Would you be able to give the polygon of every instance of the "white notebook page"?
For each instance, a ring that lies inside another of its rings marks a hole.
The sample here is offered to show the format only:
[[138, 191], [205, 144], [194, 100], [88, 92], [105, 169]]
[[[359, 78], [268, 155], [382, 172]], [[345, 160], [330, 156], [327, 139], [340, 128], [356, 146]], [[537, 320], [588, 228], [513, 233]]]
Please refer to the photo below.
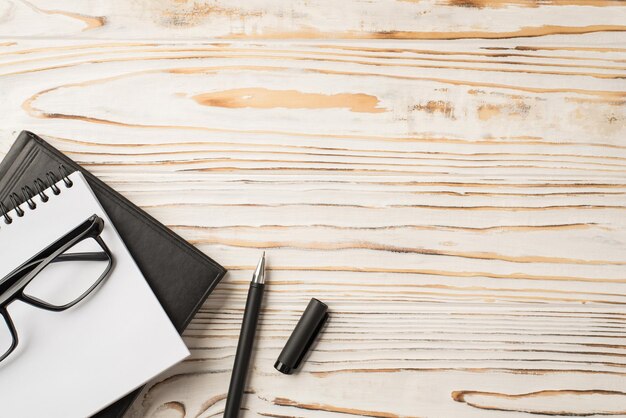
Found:
[[[0, 279], [27, 260], [94, 214], [104, 219], [105, 226], [101, 236], [111, 251], [115, 261], [110, 276], [92, 294], [75, 306], [63, 312], [53, 312], [36, 308], [19, 301], [12, 302], [8, 309], [19, 336], [19, 344], [16, 350], [0, 364], [0, 415], [8, 417], [84, 418], [93, 414], [117, 400], [189, 355], [188, 350], [148, 285], [81, 173], [77, 172], [69, 176], [74, 185], [67, 189], [62, 180], [57, 184], [62, 193], [57, 196], [48, 190], [49, 201], [44, 203], [36, 196], [37, 209], [31, 210], [24, 204], [25, 217], [16, 217], [12, 210], [13, 224], [6, 225], [0, 218]], [[3, 333], [0, 337], [0, 346], [4, 346], [2, 339], [8, 337]]]

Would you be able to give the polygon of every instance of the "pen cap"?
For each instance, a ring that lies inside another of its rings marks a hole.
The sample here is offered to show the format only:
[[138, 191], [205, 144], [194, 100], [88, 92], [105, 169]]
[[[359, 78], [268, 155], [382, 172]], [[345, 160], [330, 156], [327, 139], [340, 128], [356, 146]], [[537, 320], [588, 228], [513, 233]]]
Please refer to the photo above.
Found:
[[327, 305], [314, 298], [312, 298], [279, 356], [274, 366], [280, 372], [286, 374], [290, 374], [298, 367], [328, 318]]

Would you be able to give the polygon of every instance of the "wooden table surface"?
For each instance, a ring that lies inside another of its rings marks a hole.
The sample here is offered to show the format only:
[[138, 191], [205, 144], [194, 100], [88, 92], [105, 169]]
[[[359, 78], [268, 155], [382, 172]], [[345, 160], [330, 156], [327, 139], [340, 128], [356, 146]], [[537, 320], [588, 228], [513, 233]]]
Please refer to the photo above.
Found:
[[[615, 0], [305, 0], [288, 1], [162, 0], [0, 0], [0, 157], [23, 128], [38, 133], [230, 270], [184, 334], [192, 357], [150, 383], [127, 417], [204, 418], [222, 415], [249, 279], [262, 250], [268, 251], [268, 286], [245, 404], [245, 417], [500, 417], [626, 415], [626, 2]], [[330, 306], [332, 318], [299, 374], [284, 377], [272, 365], [310, 297], [318, 297]]]

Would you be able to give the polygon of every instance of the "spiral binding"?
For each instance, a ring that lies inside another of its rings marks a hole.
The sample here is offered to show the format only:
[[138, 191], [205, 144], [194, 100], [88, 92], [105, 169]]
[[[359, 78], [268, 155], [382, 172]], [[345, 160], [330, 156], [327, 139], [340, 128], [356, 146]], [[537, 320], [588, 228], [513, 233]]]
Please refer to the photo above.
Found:
[[59, 195], [62, 191], [57, 185], [61, 178], [66, 188], [72, 187], [73, 183], [69, 177], [70, 173], [68, 169], [62, 163], [58, 168], [58, 176], [52, 171], [47, 172], [44, 179], [36, 178], [33, 183], [33, 189], [28, 184], [20, 188], [21, 197], [17, 192], [13, 192], [9, 195], [8, 200], [9, 206], [0, 200], [0, 219], [4, 219], [4, 224], [10, 224], [14, 221], [10, 212], [15, 212], [16, 217], [23, 217], [26, 213], [21, 207], [22, 203], [27, 203], [29, 209], [34, 211], [37, 207], [37, 203], [32, 199], [38, 195], [43, 203], [47, 203], [50, 197], [45, 193], [49, 188], [54, 195]]

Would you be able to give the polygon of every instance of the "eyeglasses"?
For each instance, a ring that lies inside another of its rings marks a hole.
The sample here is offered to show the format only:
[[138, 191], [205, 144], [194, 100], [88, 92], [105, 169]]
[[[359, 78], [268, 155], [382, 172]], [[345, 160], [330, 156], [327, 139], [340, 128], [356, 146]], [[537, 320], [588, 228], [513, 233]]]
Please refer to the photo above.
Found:
[[37, 254], [0, 280], [0, 363], [16, 349], [19, 340], [15, 326], [7, 310], [8, 305], [17, 300], [24, 302], [34, 307], [57, 312], [67, 310], [80, 302], [96, 289], [110, 273], [113, 263], [112, 254], [100, 236], [104, 226], [104, 220], [95, 214]]

